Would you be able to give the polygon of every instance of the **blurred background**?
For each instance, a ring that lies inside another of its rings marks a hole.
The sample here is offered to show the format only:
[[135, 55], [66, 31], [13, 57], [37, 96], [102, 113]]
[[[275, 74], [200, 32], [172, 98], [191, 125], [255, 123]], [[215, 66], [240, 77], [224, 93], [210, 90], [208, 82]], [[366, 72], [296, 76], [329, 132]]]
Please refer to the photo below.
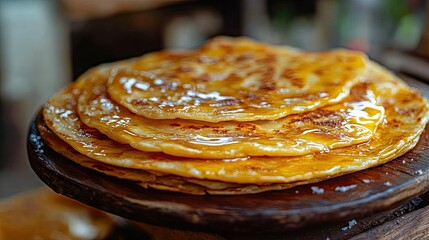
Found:
[[26, 150], [26, 135], [31, 119], [45, 101], [63, 86], [74, 79], [90, 67], [98, 64], [141, 55], [147, 52], [168, 48], [195, 48], [211, 37], [218, 35], [240, 36], [244, 35], [269, 43], [287, 44], [309, 50], [320, 50], [338, 47], [362, 50], [368, 53], [370, 57], [394, 69], [426, 81], [429, 75], [427, 62], [429, 51], [429, 26], [428, 22], [429, 8], [425, 0], [300, 0], [207, 0], [203, 1], [155, 0], [0, 0], [0, 110], [1, 114], [0, 181], [0, 198], [42, 185], [28, 165]]

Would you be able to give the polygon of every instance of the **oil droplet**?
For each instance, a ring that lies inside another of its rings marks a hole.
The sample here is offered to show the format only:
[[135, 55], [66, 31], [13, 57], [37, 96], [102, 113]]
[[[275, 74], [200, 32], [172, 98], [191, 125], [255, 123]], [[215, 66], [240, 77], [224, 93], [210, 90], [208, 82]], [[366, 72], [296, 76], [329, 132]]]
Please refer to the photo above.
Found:
[[322, 194], [324, 193], [324, 189], [322, 188], [320, 188], [316, 186], [312, 186], [311, 189], [313, 194]]
[[186, 92], [186, 96], [190, 96], [188, 97], [203, 99], [203, 100], [212, 99], [218, 101], [231, 100], [235, 100], [235, 98], [228, 96], [223, 96], [219, 94], [221, 93], [216, 92], [204, 93], [191, 90], [189, 90]]
[[342, 231], [346, 231], [350, 229], [357, 224], [357, 221], [353, 219], [354, 220], [352, 220], [348, 222], [348, 226], [343, 227], [342, 230]]
[[139, 89], [146, 91], [150, 89], [150, 85], [147, 83], [135, 83], [135, 84], [134, 86]]
[[132, 86], [136, 83], [136, 79], [132, 78], [121, 77], [120, 81], [123, 85], [123, 87], [129, 95], [132, 91], [131, 90]]
[[392, 186], [392, 183], [388, 182], [385, 182], [384, 185], [388, 187]]
[[362, 182], [366, 184], [368, 184], [372, 182], [374, 182], [374, 180], [364, 179], [362, 179]]
[[415, 173], [415, 174], [422, 175], [423, 173], [423, 171], [419, 169], [420, 170], [416, 170]]
[[224, 145], [236, 143], [237, 141], [230, 137], [205, 137], [200, 135], [196, 135], [192, 141], [190, 141], [191, 143], [196, 144], [211, 146], [222, 146]]
[[31, 134], [30, 137], [30, 141], [34, 143], [35, 145], [35, 151], [36, 153], [40, 153], [43, 154], [44, 152], [43, 147], [44, 145], [42, 141], [39, 140], [41, 140], [41, 136], [37, 136], [33, 134]]
[[357, 185], [355, 184], [347, 186], [339, 186], [335, 188], [335, 191], [340, 192], [346, 192], [357, 187]]
[[162, 79], [157, 78], [157, 79], [154, 80], [154, 84], [156, 85], [160, 85], [164, 83]]
[[63, 118], [68, 118], [72, 113], [73, 115], [73, 112], [69, 110], [65, 110], [64, 112], [60, 114], [60, 117]]

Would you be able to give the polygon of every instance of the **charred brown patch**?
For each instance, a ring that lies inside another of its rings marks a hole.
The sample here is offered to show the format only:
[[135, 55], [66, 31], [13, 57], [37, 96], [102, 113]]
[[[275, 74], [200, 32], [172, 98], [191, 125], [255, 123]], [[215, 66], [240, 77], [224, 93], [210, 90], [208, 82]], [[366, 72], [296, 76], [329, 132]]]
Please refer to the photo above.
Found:
[[240, 125], [239, 123], [235, 129], [238, 130], [242, 131], [246, 130], [249, 131], [255, 131], [257, 130], [257, 126], [255, 124], [247, 123], [240, 123]]
[[172, 60], [180, 60], [184, 58], [188, 57], [192, 54], [191, 53], [187, 53], [183, 52], [182, 53], [169, 51], [165, 50], [164, 49], [161, 53], [165, 59]]
[[314, 101], [312, 100], [317, 100], [321, 97], [317, 94], [308, 94], [301, 97], [304, 98], [305, 100]]
[[214, 104], [210, 104], [210, 106], [233, 106], [239, 104], [241, 101], [237, 99], [225, 99], [223, 100], [216, 100]]
[[179, 76], [179, 72], [173, 71], [169, 71], [171, 72], [166, 72], [162, 74], [163, 77], [170, 78], [178, 78]]
[[266, 56], [260, 59], [256, 60], [256, 63], [260, 64], [264, 64], [264, 65], [268, 64], [273, 63], [277, 60], [277, 57], [273, 54], [267, 54]]
[[281, 77], [286, 79], [294, 86], [298, 88], [302, 88], [304, 87], [304, 83], [303, 79], [297, 76], [296, 75], [294, 71], [295, 70], [289, 69], [285, 69], [281, 75]]
[[53, 126], [53, 121], [49, 120], [51, 119], [43, 118], [44, 123], [49, 126]]
[[135, 105], [146, 106], [150, 104], [144, 99], [134, 99], [130, 102], [132, 105]]
[[226, 44], [221, 44], [220, 46], [225, 52], [230, 54], [230, 52], [231, 54], [233, 50], [233, 46]]
[[319, 76], [323, 75], [327, 73], [327, 69], [326, 69], [319, 68], [314, 71], [313, 72], [314, 74]]
[[259, 89], [264, 90], [271, 91], [276, 89], [276, 84], [274, 83], [267, 83], [269, 84], [263, 83], [265, 84], [261, 85]]
[[415, 100], [416, 99], [420, 98], [420, 95], [418, 93], [414, 92], [409, 92], [411, 93], [405, 94], [400, 95], [399, 101], [404, 104], [410, 103], [411, 102]]
[[367, 89], [369, 89], [368, 83], [360, 83], [352, 87], [352, 89], [350, 91], [350, 95], [351, 95], [358, 100], [364, 99]]
[[345, 65], [345, 70], [351, 72], [349, 71], [353, 71], [354, 68], [352, 66], [348, 65], [346, 67]]
[[400, 102], [404, 104], [406, 104], [412, 101], [414, 99], [408, 98], [404, 98], [406, 99], [401, 99]]
[[[341, 82], [337, 82], [332, 81], [328, 82], [329, 83], [325, 85], [329, 86], [334, 87], [340, 86], [343, 84]], [[340, 78], [345, 78], [348, 76], [344, 75], [344, 76]]]
[[102, 133], [100, 132], [96, 129], [88, 130], [91, 128], [85, 128], [84, 131], [85, 135], [90, 137], [95, 138], [98, 140], [110, 140], [110, 138]]
[[423, 109], [424, 108], [401, 108], [403, 109], [398, 109], [397, 111], [399, 114], [408, 116], [415, 115], [420, 115], [422, 113]]
[[244, 80], [243, 79], [243, 78], [234, 73], [231, 74], [223, 80], [226, 82], [231, 83], [238, 83]]
[[212, 132], [217, 134], [221, 134], [224, 135], [228, 133], [228, 130], [224, 129], [213, 129]]
[[243, 54], [237, 57], [236, 60], [238, 62], [240, 62], [252, 59], [254, 58], [253, 54], [247, 53], [249, 54]]
[[99, 139], [107, 139], [106, 135], [103, 134], [96, 129], [85, 125], [81, 125], [80, 128], [82, 131], [86, 136], [90, 136]]
[[180, 128], [185, 129], [189, 129], [198, 130], [203, 129], [210, 128], [210, 126], [206, 125], [184, 125]]
[[179, 127], [182, 125], [177, 123], [176, 123], [173, 123], [169, 124], [170, 126], [175, 127]]
[[321, 126], [330, 127], [336, 127], [340, 125], [340, 122], [333, 120], [323, 120], [321, 121], [316, 121], [317, 124]]
[[397, 119], [393, 119], [389, 120], [389, 126], [393, 128], [397, 128], [401, 126], [402, 125], [401, 121], [400, 121]]
[[95, 164], [93, 165], [92, 166], [92, 167], [103, 172], [113, 171], [112, 170], [112, 169], [108, 167], [101, 165]]
[[246, 93], [244, 96], [244, 97], [247, 101], [252, 102], [263, 100], [261, 97], [256, 94], [252, 92], [248, 92], [250, 93]]
[[397, 119], [392, 119], [388, 122], [396, 124], [400, 124], [402, 122]]
[[265, 170], [264, 168], [255, 166], [245, 166], [245, 169], [248, 170], [252, 171], [261, 172]]
[[205, 73], [201, 75], [197, 78], [198, 81], [203, 82], [208, 82], [212, 80], [211, 76], [209, 75], [211, 74]]
[[276, 82], [274, 79], [274, 77], [275, 71], [273, 67], [268, 67], [262, 70], [262, 74], [263, 76], [261, 80], [262, 82], [260, 87], [259, 88], [259, 89], [264, 90], [275, 90], [276, 88]]
[[335, 113], [330, 111], [318, 110], [319, 111], [312, 112], [305, 114], [302, 116], [297, 116], [295, 119], [291, 120], [291, 123], [297, 123], [299, 122], [323, 127], [327, 127], [331, 128], [340, 126], [343, 120], [343, 118]]
[[188, 66], [182, 66], [177, 69], [177, 70], [182, 73], [186, 73], [195, 71], [196, 70], [192, 67]]

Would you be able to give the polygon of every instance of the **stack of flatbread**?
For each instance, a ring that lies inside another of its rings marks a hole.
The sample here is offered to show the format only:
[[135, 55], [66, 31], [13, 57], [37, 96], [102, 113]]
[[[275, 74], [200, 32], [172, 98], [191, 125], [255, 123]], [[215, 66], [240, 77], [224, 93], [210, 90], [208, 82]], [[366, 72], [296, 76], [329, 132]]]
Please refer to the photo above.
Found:
[[46, 103], [38, 119], [39, 132], [49, 146], [67, 158], [83, 166], [123, 179], [135, 181], [143, 187], [194, 194], [245, 194], [284, 189], [315, 182], [376, 166], [400, 156], [415, 146], [429, 119], [428, 103], [422, 96], [391, 73], [370, 60], [362, 53], [342, 49], [322, 52], [306, 52], [283, 46], [266, 45], [246, 38], [217, 37], [209, 41], [200, 48], [192, 51], [163, 51], [147, 54], [139, 58], [98, 66], [86, 72], [75, 82], [61, 91]]

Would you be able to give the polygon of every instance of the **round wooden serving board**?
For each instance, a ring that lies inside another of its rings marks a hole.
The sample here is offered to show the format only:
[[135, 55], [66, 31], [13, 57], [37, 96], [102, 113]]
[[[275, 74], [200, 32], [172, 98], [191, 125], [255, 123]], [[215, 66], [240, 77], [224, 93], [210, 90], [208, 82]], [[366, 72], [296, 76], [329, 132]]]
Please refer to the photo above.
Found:
[[[151, 224], [174, 228], [213, 232], [273, 234], [302, 229], [307, 227], [351, 220], [395, 207], [429, 190], [429, 127], [427, 127], [416, 147], [405, 155], [383, 165], [362, 171], [346, 175], [315, 184], [305, 185], [282, 191], [274, 191], [250, 195], [226, 196], [199, 196], [145, 189], [132, 182], [118, 179], [84, 168], [61, 156], [45, 145], [37, 130], [35, 122], [33, 122], [29, 131], [28, 144], [28, 154], [31, 165], [38, 176], [50, 187], [57, 192], [75, 199], [99, 209], [127, 218]], [[419, 87], [423, 92], [428, 93], [428, 85], [419, 83]], [[345, 187], [342, 192], [337, 187]]]

